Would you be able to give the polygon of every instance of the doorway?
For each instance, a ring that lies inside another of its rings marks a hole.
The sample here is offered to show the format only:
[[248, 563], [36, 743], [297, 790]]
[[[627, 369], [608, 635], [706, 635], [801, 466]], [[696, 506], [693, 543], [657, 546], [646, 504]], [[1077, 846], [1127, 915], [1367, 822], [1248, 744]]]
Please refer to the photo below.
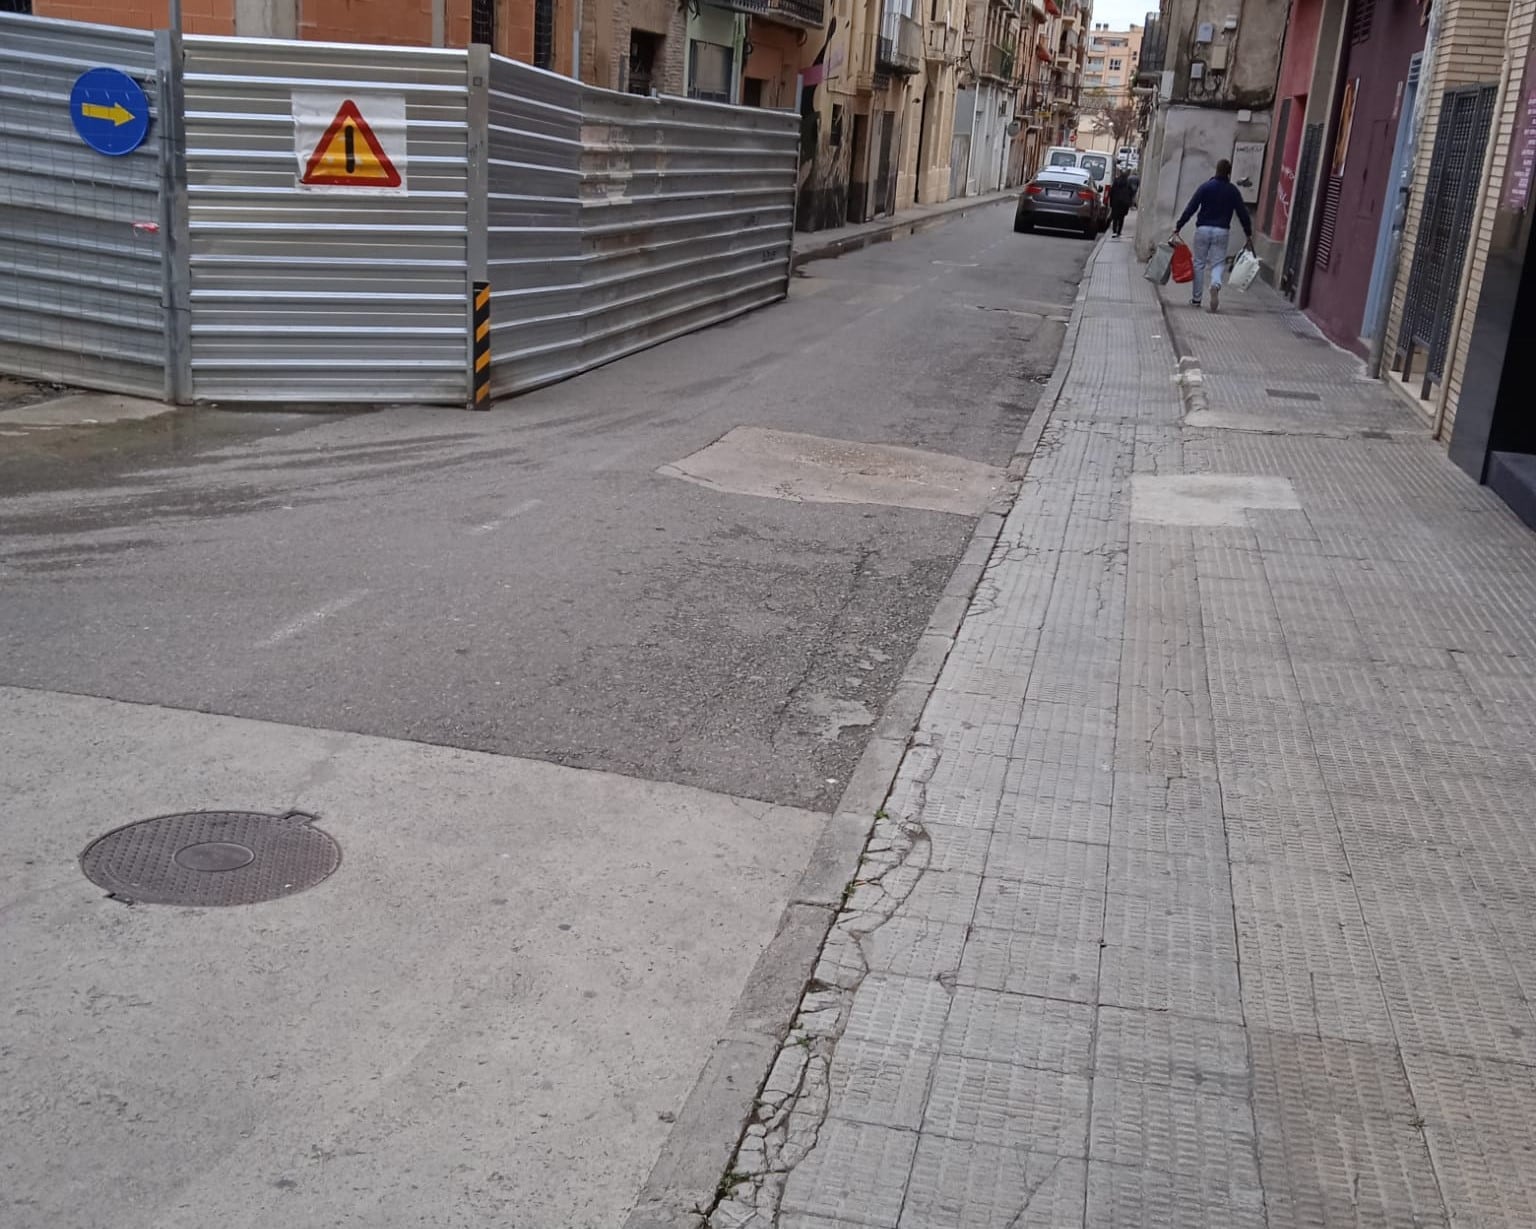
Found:
[[930, 141], [930, 101], [933, 91], [925, 86], [924, 92], [921, 102], [913, 191], [912, 204], [920, 203], [926, 171], [925, 159]]
[[868, 115], [856, 113], [853, 118], [852, 138], [853, 142], [851, 172], [847, 208], [847, 220], [851, 223], [859, 223], [868, 220], [870, 189], [869, 175], [870, 161], [870, 123]]
[[652, 92], [653, 76], [658, 56], [661, 37], [645, 31], [631, 30], [626, 93], [648, 95]]
[[1389, 208], [1383, 208], [1373, 261], [1372, 274], [1360, 332], [1361, 338], [1369, 342], [1377, 331], [1378, 315], [1391, 288], [1388, 277], [1396, 271], [1389, 269], [1394, 236], [1400, 233], [1406, 218], [1407, 200], [1411, 186], [1408, 171], [1415, 139], [1414, 119], [1423, 55], [1422, 51], [1412, 57], [1400, 104], [1396, 135], [1387, 183]]

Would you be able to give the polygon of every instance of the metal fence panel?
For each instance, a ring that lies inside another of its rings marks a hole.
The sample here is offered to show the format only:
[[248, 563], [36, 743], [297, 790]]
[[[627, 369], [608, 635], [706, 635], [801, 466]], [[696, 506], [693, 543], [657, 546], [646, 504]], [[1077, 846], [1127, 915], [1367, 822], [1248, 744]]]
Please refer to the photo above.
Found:
[[584, 369], [581, 357], [583, 331], [582, 294], [583, 256], [580, 186], [582, 170], [582, 88], [578, 82], [498, 57], [491, 58], [488, 118], [487, 262], [492, 290], [492, 389], [494, 396], [546, 384]]
[[[97, 25], [0, 14], [0, 370], [30, 377], [158, 397], [167, 391], [162, 236], [162, 152], [159, 141], [160, 93], [153, 33]], [[149, 138], [130, 154], [110, 158], [89, 148], [74, 130], [68, 103], [74, 80], [88, 68], [116, 67], [136, 79], [151, 103]]]
[[1423, 210], [1406, 294], [1404, 314], [1396, 351], [1398, 362], [1407, 375], [1413, 350], [1421, 346], [1429, 349], [1422, 393], [1427, 398], [1430, 385], [1443, 376], [1451, 322], [1466, 256], [1468, 239], [1474, 224], [1483, 161], [1497, 96], [1496, 85], [1462, 87], [1445, 92], [1434, 144]]
[[583, 86], [498, 58], [492, 64], [489, 276], [493, 286], [493, 391], [498, 395], [536, 387], [783, 298], [787, 291], [799, 135], [798, 118], [788, 113], [662, 97], [641, 97]]
[[[188, 36], [184, 74], [191, 285], [191, 356], [193, 393], [201, 400], [345, 402], [465, 402], [468, 396], [466, 206], [468, 189], [466, 57], [464, 51]], [[380, 195], [347, 189], [322, 194], [299, 187], [293, 100], [294, 90], [346, 95], [362, 90], [404, 95], [408, 195]]]

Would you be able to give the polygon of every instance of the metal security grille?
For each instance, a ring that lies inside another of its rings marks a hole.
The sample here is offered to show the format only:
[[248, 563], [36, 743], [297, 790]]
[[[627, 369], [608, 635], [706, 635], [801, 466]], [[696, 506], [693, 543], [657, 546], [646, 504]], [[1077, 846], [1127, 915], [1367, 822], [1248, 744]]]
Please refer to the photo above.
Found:
[[1445, 93], [1437, 128], [1396, 353], [1398, 366], [1406, 380], [1410, 377], [1415, 352], [1428, 351], [1421, 396], [1427, 397], [1431, 386], [1443, 376], [1451, 321], [1476, 209], [1484, 152], [1490, 132], [1497, 91], [1493, 84], [1452, 89]]
[[553, 66], [554, 24], [554, 0], [535, 0], [534, 9], [534, 33], [533, 62], [536, 67], [550, 70]]
[[1357, 44], [1368, 40], [1372, 33], [1375, 5], [1373, 0], [1357, 0], [1352, 14], [1351, 35], [1351, 43]]
[[1291, 217], [1283, 268], [1283, 287], [1288, 294], [1294, 295], [1297, 287], [1301, 262], [1310, 228], [1310, 205], [1320, 157], [1324, 131], [1323, 124], [1313, 124], [1306, 127], [1294, 192]]
[[471, 42], [495, 48], [495, 16], [496, 0], [472, 0], [471, 17]]
[[1341, 201], [1343, 182], [1341, 178], [1331, 177], [1326, 185], [1316, 248], [1316, 264], [1319, 269], [1326, 269], [1330, 267], [1337, 230], [1338, 215]]

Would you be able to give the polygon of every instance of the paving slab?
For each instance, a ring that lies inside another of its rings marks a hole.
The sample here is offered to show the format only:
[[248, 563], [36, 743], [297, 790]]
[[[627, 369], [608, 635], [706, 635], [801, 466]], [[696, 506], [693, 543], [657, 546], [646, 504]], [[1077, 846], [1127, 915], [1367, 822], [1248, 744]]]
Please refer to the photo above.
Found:
[[[835, 1066], [879, 1054], [867, 1095], [883, 1098], [878, 1128], [825, 1118], [831, 1135], [738, 1174], [760, 1225], [774, 1224], [778, 1175], [787, 1170], [795, 1217], [896, 1225], [1145, 1227], [1526, 1225], [1532, 1221], [1536, 857], [1530, 826], [1536, 720], [1536, 539], [1491, 495], [1458, 472], [1415, 416], [1266, 287], [1229, 297], [1219, 317], [1160, 300], [1119, 247], [1102, 244], [1077, 303], [1062, 376], [1018, 493], [886, 806], [907, 843], [875, 834], [853, 893], [832, 934], [877, 935], [882, 972], [814, 984], [788, 1042]], [[923, 878], [979, 872], [971, 915], [934, 913]], [[740, 1194], [715, 1210], [715, 1229], [735, 1222]], [[826, 1112], [806, 1098], [802, 1123]]]

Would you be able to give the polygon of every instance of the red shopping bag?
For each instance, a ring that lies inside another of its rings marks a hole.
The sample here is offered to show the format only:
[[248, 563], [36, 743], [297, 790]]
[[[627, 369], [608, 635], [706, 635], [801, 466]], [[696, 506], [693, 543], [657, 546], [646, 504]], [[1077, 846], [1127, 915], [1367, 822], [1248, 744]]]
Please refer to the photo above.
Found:
[[1191, 250], [1186, 244], [1178, 243], [1174, 248], [1171, 264], [1171, 276], [1174, 283], [1186, 284], [1193, 281], [1195, 275], [1194, 264]]

